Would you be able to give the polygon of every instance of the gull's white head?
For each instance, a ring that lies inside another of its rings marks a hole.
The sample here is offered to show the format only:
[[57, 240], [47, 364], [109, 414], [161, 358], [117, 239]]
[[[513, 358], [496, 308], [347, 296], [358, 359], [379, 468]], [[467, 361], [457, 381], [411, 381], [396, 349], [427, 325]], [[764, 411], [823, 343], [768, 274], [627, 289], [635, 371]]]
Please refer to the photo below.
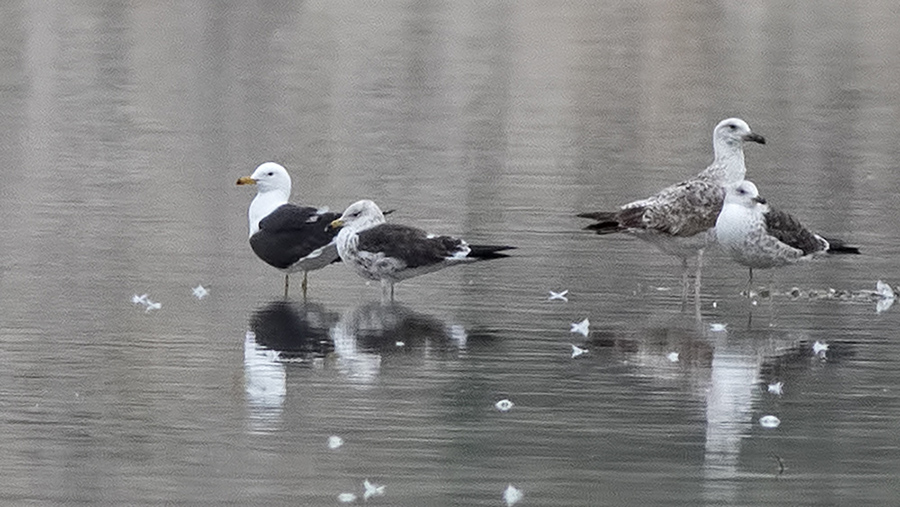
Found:
[[766, 204], [766, 200], [760, 196], [757, 188], [755, 184], [748, 180], [744, 180], [726, 188], [725, 204], [734, 204], [744, 206], [750, 208]]
[[350, 230], [359, 231], [370, 228], [385, 222], [384, 215], [378, 206], [372, 200], [361, 200], [352, 204], [347, 208], [339, 219], [335, 220], [331, 223], [331, 227], [336, 228], [344, 227]]
[[257, 194], [251, 203], [248, 212], [250, 236], [254, 235], [259, 229], [259, 221], [268, 215], [283, 204], [287, 203], [291, 192], [291, 178], [285, 168], [279, 164], [272, 162], [267, 162], [258, 166], [250, 176], [241, 177], [237, 181], [237, 185], [254, 185], [258, 187]]
[[729, 118], [718, 123], [714, 130], [713, 136], [714, 144], [717, 154], [729, 147], [736, 147], [741, 148], [744, 142], [755, 142], [761, 144], [765, 144], [765, 138], [752, 132], [748, 124], [740, 118]]
[[274, 162], [267, 162], [258, 166], [252, 174], [248, 177], [243, 177], [237, 180], [237, 185], [257, 185], [259, 194], [272, 191], [278, 191], [286, 195], [286, 197], [290, 195], [291, 187], [291, 179], [286, 169], [281, 165]]

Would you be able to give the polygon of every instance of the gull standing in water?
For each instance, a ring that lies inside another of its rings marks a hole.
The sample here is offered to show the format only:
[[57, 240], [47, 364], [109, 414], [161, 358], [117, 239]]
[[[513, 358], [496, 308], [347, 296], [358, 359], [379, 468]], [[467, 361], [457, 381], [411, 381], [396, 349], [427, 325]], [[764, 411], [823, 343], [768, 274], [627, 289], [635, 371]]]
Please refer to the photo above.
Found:
[[332, 228], [339, 229], [336, 239], [337, 249], [341, 259], [356, 270], [363, 278], [381, 281], [384, 300], [389, 294], [392, 301], [396, 282], [458, 264], [507, 257], [502, 251], [515, 249], [511, 246], [471, 245], [461, 239], [430, 234], [422, 230], [404, 225], [385, 223], [384, 214], [372, 200], [361, 200], [348, 207], [340, 218], [331, 222]]
[[764, 269], [789, 265], [824, 253], [843, 254], [860, 254], [859, 249], [836, 239], [826, 239], [803, 226], [798, 220], [787, 213], [772, 209], [760, 195], [755, 184], [746, 180], [727, 187], [724, 205], [717, 219], [715, 229], [718, 243], [735, 261], [749, 268], [748, 294], [754, 268]]
[[699, 304], [701, 267], [704, 249], [715, 241], [714, 226], [724, 200], [724, 186], [743, 180], [746, 171], [743, 150], [744, 142], [766, 143], [764, 137], [752, 132], [748, 124], [739, 118], [730, 118], [720, 122], [713, 131], [714, 160], [707, 168], [694, 177], [664, 189], [653, 196], [623, 205], [618, 211], [581, 213], [578, 217], [594, 219], [598, 222], [585, 227], [602, 235], [620, 232], [628, 233], [651, 243], [664, 252], [679, 258], [682, 264], [682, 301], [686, 302], [688, 293], [688, 259], [696, 256], [695, 299]]
[[302, 271], [304, 275], [301, 289], [305, 299], [307, 290], [307, 273], [324, 267], [340, 260], [333, 240], [337, 232], [329, 227], [330, 222], [340, 216], [325, 209], [300, 206], [288, 203], [291, 192], [291, 177], [282, 165], [272, 162], [262, 163], [251, 175], [237, 179], [237, 185], [257, 185], [258, 192], [248, 209], [250, 247], [261, 260], [285, 273], [284, 298], [288, 298], [289, 274]]

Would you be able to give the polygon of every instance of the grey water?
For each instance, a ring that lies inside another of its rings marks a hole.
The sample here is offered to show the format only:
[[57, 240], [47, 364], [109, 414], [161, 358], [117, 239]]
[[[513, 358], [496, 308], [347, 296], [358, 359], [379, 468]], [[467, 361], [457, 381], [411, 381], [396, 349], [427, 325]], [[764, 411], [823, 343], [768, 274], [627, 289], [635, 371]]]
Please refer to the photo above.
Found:
[[[826, 298], [829, 289], [862, 295], [880, 280], [898, 285], [900, 33], [895, 2], [382, 1], [160, 2], [11, 0], [0, 3], [0, 484], [3, 505], [336, 505], [342, 492], [370, 505], [505, 505], [502, 494], [510, 483], [524, 494], [518, 505], [891, 505], [900, 496], [900, 343], [897, 307], [881, 311], [869, 297]], [[812, 228], [859, 245], [864, 255], [827, 258], [756, 276], [755, 282], [776, 288], [774, 298], [743, 299], [747, 271], [715, 252], [707, 256], [699, 312], [681, 310], [678, 262], [632, 238], [592, 236], [575, 213], [620, 205], [695, 174], [711, 160], [711, 128], [729, 116], [741, 116], [769, 143], [747, 147], [748, 174], [771, 204], [791, 212]], [[284, 164], [294, 178], [293, 201], [339, 210], [361, 197], [397, 210], [391, 220], [479, 242], [516, 245], [510, 258], [448, 269], [398, 284], [396, 306], [379, 305], [380, 290], [339, 264], [311, 274], [309, 300], [303, 303], [295, 276], [291, 301], [280, 301], [283, 277], [254, 256], [247, 243], [246, 210], [254, 191], [234, 182], [268, 159]], [[363, 499], [363, 480], [386, 486], [382, 495]], [[144, 294], [162, 306], [148, 312], [131, 297]], [[589, 336], [570, 333], [570, 325], [589, 318]], [[757, 422], [764, 415], [777, 415], [781, 426], [766, 429]], [[568, 302], [547, 300], [550, 291], [569, 290]], [[782, 396], [767, 392], [767, 383], [784, 382]], [[811, 351], [816, 341], [829, 344], [823, 358]], [[494, 407], [504, 398], [515, 404], [505, 413]], [[191, 293], [198, 284], [210, 291], [202, 300]], [[572, 343], [589, 351], [572, 359]]]

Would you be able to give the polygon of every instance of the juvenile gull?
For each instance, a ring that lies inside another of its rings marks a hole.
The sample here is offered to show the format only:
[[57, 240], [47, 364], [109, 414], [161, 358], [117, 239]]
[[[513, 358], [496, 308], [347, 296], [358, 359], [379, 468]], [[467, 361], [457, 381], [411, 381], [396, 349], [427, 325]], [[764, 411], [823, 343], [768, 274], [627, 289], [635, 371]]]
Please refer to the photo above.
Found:
[[285, 273], [284, 298], [288, 296], [290, 274], [301, 271], [305, 274], [301, 285], [305, 299], [307, 289], [307, 273], [324, 267], [340, 260], [333, 240], [337, 233], [327, 225], [340, 215], [321, 209], [299, 206], [288, 203], [292, 185], [290, 176], [283, 166], [273, 162], [267, 162], [258, 166], [251, 176], [243, 177], [237, 180], [237, 185], [256, 185], [259, 191], [249, 206], [249, 241], [252, 249], [261, 260]]
[[598, 222], [585, 227], [602, 235], [620, 232], [626, 232], [651, 243], [664, 252], [682, 259], [682, 301], [686, 300], [688, 289], [688, 259], [697, 256], [697, 266], [695, 284], [695, 296], [699, 302], [700, 280], [703, 250], [715, 240], [713, 229], [724, 199], [723, 186], [743, 180], [746, 172], [742, 145], [747, 141], [765, 144], [765, 139], [751, 131], [747, 123], [737, 117], [722, 120], [715, 128], [713, 134], [714, 160], [708, 167], [694, 177], [666, 188], [651, 197], [626, 204], [616, 211], [581, 213], [578, 217], [594, 219]]
[[783, 266], [807, 259], [823, 253], [848, 254], [859, 254], [858, 248], [850, 246], [839, 240], [825, 238], [804, 227], [798, 220], [787, 213], [772, 209], [759, 194], [756, 185], [749, 181], [744, 180], [727, 188], [724, 205], [717, 219], [715, 229], [718, 243], [735, 261], [749, 268], [749, 283], [752, 283], [753, 268], [764, 269]]
[[397, 224], [387, 224], [379, 207], [372, 200], [361, 200], [348, 207], [340, 218], [331, 222], [331, 227], [339, 230], [336, 239], [337, 250], [342, 260], [353, 267], [362, 278], [382, 281], [383, 297], [387, 297], [388, 287], [393, 300], [394, 284], [405, 279], [435, 271], [453, 265], [475, 261], [507, 257], [502, 251], [516, 248], [510, 246], [470, 245], [463, 240], [447, 236], [437, 236], [416, 228]]

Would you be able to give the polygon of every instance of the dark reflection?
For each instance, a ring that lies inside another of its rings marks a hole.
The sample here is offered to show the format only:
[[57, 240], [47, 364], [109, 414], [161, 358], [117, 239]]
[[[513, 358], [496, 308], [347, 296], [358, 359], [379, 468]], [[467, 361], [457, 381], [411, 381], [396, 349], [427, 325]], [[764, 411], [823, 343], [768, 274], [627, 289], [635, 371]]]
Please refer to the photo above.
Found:
[[247, 402], [249, 425], [253, 431], [264, 432], [274, 431], [280, 425], [286, 391], [286, 376], [284, 361], [305, 361], [323, 357], [335, 349], [329, 335], [329, 329], [337, 320], [337, 314], [326, 310], [321, 305], [311, 303], [299, 304], [278, 300], [267, 304], [253, 313], [250, 319], [250, 329], [246, 334], [244, 348], [244, 385]]
[[457, 354], [465, 350], [473, 341], [478, 342], [490, 341], [491, 335], [486, 333], [472, 336], [462, 325], [444, 322], [436, 317], [416, 312], [409, 308], [395, 303], [388, 305], [374, 302], [347, 311], [333, 328], [331, 336], [333, 340], [339, 368], [351, 379], [363, 383], [370, 383], [380, 372], [383, 360], [396, 356], [408, 357], [421, 357], [423, 362], [447, 354]]
[[460, 325], [447, 323], [433, 316], [416, 312], [400, 304], [385, 305], [375, 302], [355, 308], [344, 315], [338, 324], [336, 334], [340, 333], [343, 338], [352, 337], [360, 349], [369, 352], [388, 353], [419, 348], [425, 346], [439, 350], [458, 350], [466, 347], [468, 339], [467, 331]]
[[250, 329], [255, 336], [255, 341], [258, 345], [277, 352], [280, 360], [303, 360], [323, 357], [334, 350], [334, 344], [328, 332], [338, 319], [338, 313], [327, 311], [322, 305], [314, 303], [296, 303], [277, 299], [267, 304], [253, 313], [250, 319]]

